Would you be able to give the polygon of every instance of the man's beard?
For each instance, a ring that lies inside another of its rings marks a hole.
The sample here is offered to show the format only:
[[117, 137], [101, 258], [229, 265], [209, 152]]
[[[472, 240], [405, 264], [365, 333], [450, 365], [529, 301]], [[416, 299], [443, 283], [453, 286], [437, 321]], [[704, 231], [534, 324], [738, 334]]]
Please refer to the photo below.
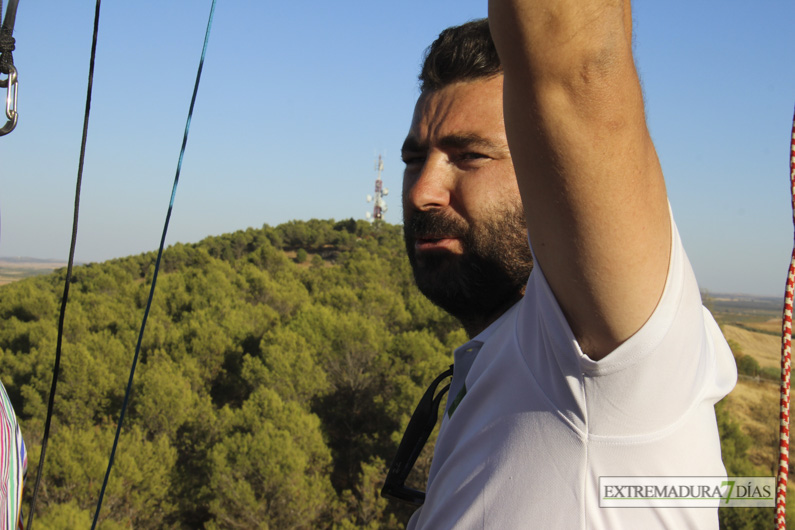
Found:
[[[468, 223], [460, 218], [455, 218], [436, 210], [410, 213], [404, 216], [404, 235], [409, 259], [418, 288], [429, 300], [460, 320], [466, 327], [468, 322], [491, 321], [522, 297], [533, 264], [527, 236], [523, 211], [520, 204], [506, 211], [495, 213], [483, 220]], [[417, 256], [415, 239], [437, 239], [442, 237], [458, 238], [462, 246], [463, 254], [456, 254], [446, 251], [426, 251]]]

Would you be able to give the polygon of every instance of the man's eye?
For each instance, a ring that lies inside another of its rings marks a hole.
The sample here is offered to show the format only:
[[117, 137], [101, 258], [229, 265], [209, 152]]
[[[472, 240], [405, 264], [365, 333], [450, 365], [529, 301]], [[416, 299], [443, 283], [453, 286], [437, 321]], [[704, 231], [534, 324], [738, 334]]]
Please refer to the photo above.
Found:
[[464, 152], [455, 157], [454, 159], [457, 164], [463, 167], [471, 166], [474, 167], [479, 167], [481, 163], [487, 161], [490, 157], [484, 154], [475, 152]]

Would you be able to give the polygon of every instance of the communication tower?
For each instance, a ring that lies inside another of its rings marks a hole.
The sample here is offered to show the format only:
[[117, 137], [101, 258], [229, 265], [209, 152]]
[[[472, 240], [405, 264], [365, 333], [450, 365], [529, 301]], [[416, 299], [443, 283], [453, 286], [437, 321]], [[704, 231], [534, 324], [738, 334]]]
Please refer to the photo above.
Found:
[[367, 202], [373, 202], [374, 204], [372, 214], [369, 212], [366, 213], [366, 217], [375, 221], [381, 221], [388, 208], [384, 198], [388, 193], [388, 189], [383, 186], [381, 175], [384, 167], [382, 157], [380, 154], [375, 166], [375, 170], [377, 171], [377, 178], [375, 184], [375, 196], [367, 194]]

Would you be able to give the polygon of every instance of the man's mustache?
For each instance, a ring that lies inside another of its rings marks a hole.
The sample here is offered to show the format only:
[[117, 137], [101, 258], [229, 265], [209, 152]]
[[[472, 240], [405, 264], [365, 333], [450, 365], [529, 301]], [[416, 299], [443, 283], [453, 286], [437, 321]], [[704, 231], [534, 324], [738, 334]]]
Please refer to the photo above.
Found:
[[427, 211], [420, 211], [411, 213], [409, 217], [404, 220], [404, 230], [407, 237], [418, 239], [463, 238], [467, 235], [469, 228], [465, 221], [450, 216], [438, 210], [431, 210]]

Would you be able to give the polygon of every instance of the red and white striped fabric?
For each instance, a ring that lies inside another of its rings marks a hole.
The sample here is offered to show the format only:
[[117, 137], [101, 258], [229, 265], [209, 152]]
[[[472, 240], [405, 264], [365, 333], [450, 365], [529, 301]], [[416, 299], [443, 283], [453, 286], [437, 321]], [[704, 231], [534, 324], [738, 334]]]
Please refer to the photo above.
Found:
[[27, 464], [27, 456], [25, 446], [15, 414], [5, 389], [0, 382], [0, 530], [23, 529], [23, 522], [21, 512], [22, 493]]

